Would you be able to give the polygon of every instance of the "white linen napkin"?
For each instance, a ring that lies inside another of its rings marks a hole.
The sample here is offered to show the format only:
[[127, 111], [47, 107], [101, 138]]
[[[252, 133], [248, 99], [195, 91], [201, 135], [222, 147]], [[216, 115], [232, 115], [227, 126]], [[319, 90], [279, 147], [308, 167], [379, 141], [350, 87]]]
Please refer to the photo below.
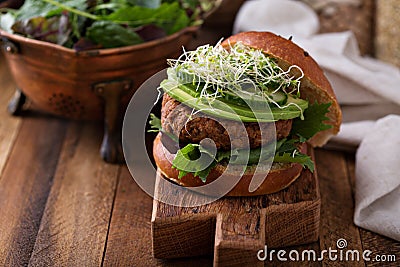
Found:
[[[287, 38], [292, 36], [292, 40], [307, 51], [319, 64], [324, 70], [334, 89], [339, 102], [342, 106], [344, 118], [340, 133], [332, 139], [335, 148], [355, 149], [359, 146], [356, 156], [356, 182], [354, 223], [357, 225], [400, 241], [400, 116], [386, 115], [393, 113], [400, 113], [400, 72], [398, 68], [375, 59], [360, 56], [356, 39], [352, 32], [346, 32], [318, 34], [319, 25], [318, 18], [313, 9], [299, 1], [283, 0], [258, 0], [245, 2], [237, 14], [234, 25], [234, 33], [253, 30], [260, 31], [270, 31]], [[354, 118], [363, 120], [353, 122]]]
[[355, 211], [354, 220], [355, 224], [365, 228], [400, 241], [400, 173], [399, 169], [400, 163], [400, 116], [396, 115], [389, 115], [377, 121], [363, 139], [356, 153], [356, 160]]

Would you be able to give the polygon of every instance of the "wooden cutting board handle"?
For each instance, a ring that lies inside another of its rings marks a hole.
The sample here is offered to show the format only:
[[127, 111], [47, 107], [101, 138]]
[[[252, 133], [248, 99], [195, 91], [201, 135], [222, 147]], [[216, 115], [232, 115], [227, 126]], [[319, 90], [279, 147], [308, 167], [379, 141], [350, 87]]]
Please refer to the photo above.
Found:
[[[190, 195], [183, 195], [175, 191], [163, 177], [158, 172], [156, 184], [156, 198], [153, 203], [153, 212], [151, 221], [153, 253], [154, 257], [163, 259], [207, 255], [214, 255], [214, 267], [229, 266], [264, 266], [264, 262], [258, 259], [257, 255], [267, 244], [268, 249], [309, 243], [318, 240], [319, 234], [320, 202], [317, 174], [306, 170], [300, 176], [291, 186], [279, 192], [267, 195], [251, 197], [224, 197], [208, 204], [195, 207], [183, 207], [171, 205], [158, 201], [158, 196], [175, 197], [183, 199], [195, 196]], [[313, 151], [309, 149], [312, 157]], [[266, 256], [263, 253], [260, 257]]]
[[246, 213], [238, 214], [234, 210], [230, 213], [220, 214], [217, 215], [214, 249], [214, 266], [231, 266], [236, 264], [244, 266], [264, 266], [263, 262], [258, 260], [256, 256], [258, 251], [264, 248], [265, 242], [265, 224], [266, 218], [265, 209], [254, 210], [250, 209]]

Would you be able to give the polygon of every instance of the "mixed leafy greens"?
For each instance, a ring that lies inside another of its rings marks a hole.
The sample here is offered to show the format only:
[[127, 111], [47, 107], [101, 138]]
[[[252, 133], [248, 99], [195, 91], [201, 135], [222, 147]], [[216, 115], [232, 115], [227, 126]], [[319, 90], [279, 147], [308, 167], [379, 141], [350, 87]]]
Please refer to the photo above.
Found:
[[[298, 163], [314, 172], [314, 163], [309, 156], [300, 152], [299, 146], [314, 136], [318, 132], [332, 127], [324, 123], [328, 119], [326, 115], [331, 104], [310, 103], [300, 98], [300, 81], [303, 76], [302, 70], [296, 66], [292, 66], [286, 71], [280, 68], [275, 61], [259, 51], [238, 43], [230, 47], [228, 51], [218, 44], [214, 47], [208, 45], [200, 47], [194, 51], [186, 52], [179, 59], [170, 61], [171, 68], [167, 69], [168, 78], [159, 85], [161, 89], [175, 99], [192, 108], [192, 115], [198, 112], [225, 119], [247, 122], [270, 122], [281, 120], [293, 119], [291, 131], [288, 137], [277, 141], [274, 151], [273, 144], [266, 144], [271, 148], [266, 147], [251, 149], [233, 149], [229, 151], [218, 150], [215, 155], [199, 144], [188, 144], [178, 150], [172, 165], [178, 170], [180, 178], [189, 173], [197, 176], [204, 182], [213, 167], [218, 163], [227, 161], [231, 164], [249, 166], [265, 161], [271, 161], [281, 163]], [[170, 134], [163, 131], [160, 122], [152, 116], [151, 123], [154, 129], [158, 129], [164, 134]], [[200, 156], [207, 160], [199, 161]], [[172, 137], [176, 142], [179, 137]], [[293, 68], [298, 71], [292, 73]]]
[[216, 5], [216, 1], [205, 0], [96, 0], [25, 0], [24, 5], [18, 10], [12, 10], [8, 9], [6, 14], [0, 15], [0, 27], [7, 31], [35, 39], [54, 43], [78, 50], [97, 48], [111, 48], [137, 44], [156, 39], [172, 34], [188, 26], [200, 24], [202, 16]]
[[[298, 163], [312, 172], [314, 171], [314, 163], [309, 156], [300, 152], [297, 145], [310, 139], [317, 131], [307, 139], [302, 139], [301, 133], [308, 130], [311, 135], [310, 126], [315, 129], [329, 129], [330, 125], [325, 124], [320, 120], [324, 120], [328, 105], [324, 104], [312, 104], [313, 110], [318, 110], [322, 116], [316, 115], [314, 123], [309, 123], [303, 127], [299, 127], [293, 128], [288, 138], [281, 139], [276, 142], [275, 153], [274, 155], [270, 153], [272, 148], [267, 148], [263, 149], [259, 148], [251, 149], [234, 149], [227, 151], [218, 150], [216, 155], [214, 156], [204, 147], [198, 144], [186, 144], [183, 148], [179, 149], [173, 161], [173, 167], [179, 170], [179, 178], [189, 173], [190, 169], [197, 170], [192, 172], [195, 177], [197, 176], [204, 182], [212, 169], [218, 163], [228, 160], [230, 164], [234, 164], [248, 166], [266, 161], [270, 161], [282, 163]], [[159, 131], [166, 135], [171, 135], [162, 130], [161, 123], [157, 126], [154, 126], [154, 119], [150, 121], [154, 131]], [[303, 120], [296, 118], [293, 123], [300, 124]], [[309, 120], [308, 112], [305, 112], [305, 120]], [[195, 161], [202, 156], [207, 159], [200, 161]], [[175, 142], [178, 142], [178, 138], [174, 137]], [[152, 114], [153, 119], [156, 116]]]

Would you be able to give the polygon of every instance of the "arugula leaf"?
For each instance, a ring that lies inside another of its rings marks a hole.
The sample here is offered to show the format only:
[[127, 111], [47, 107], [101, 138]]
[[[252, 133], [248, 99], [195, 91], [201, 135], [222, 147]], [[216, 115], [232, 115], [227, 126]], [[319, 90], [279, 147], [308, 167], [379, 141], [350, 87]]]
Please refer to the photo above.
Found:
[[196, 144], [189, 144], [182, 148], [178, 151], [175, 158], [172, 163], [174, 168], [176, 168], [179, 172], [178, 178], [182, 178], [185, 174], [192, 173], [196, 178], [197, 176], [204, 182], [206, 182], [206, 178], [216, 163], [215, 161], [208, 153], [200, 152], [200, 145]]
[[293, 154], [289, 153], [284, 153], [280, 155], [275, 155], [274, 160], [274, 162], [289, 163], [298, 163], [302, 165], [304, 169], [305, 168], [308, 168], [312, 173], [314, 170], [314, 163], [311, 158], [310, 156], [297, 152]]
[[277, 142], [277, 144], [276, 153], [274, 157], [274, 162], [289, 163], [299, 163], [305, 168], [307, 168], [310, 169], [312, 173], [314, 170], [314, 164], [310, 156], [301, 153], [297, 151], [297, 146], [301, 140], [292, 139], [286, 140], [288, 139], [283, 139]]
[[293, 120], [293, 123], [291, 132], [293, 136], [299, 136], [302, 142], [308, 140], [318, 132], [324, 130], [329, 129], [333, 126], [323, 123], [330, 119], [326, 117], [328, 110], [331, 105], [331, 103], [322, 104], [318, 104], [318, 102], [314, 102], [316, 103], [310, 105], [304, 112], [304, 120], [298, 119]]
[[[249, 165], [256, 164], [263, 161], [270, 160], [274, 154], [273, 146], [272, 144], [267, 146], [262, 149], [261, 147], [252, 149], [234, 149], [231, 151], [218, 151], [216, 157], [216, 162], [220, 162], [224, 160], [229, 160], [229, 164], [242, 165]], [[277, 145], [278, 147], [278, 142]]]
[[125, 6], [112, 13], [104, 18], [104, 19], [120, 23], [126, 23], [133, 27], [137, 27], [142, 26], [148, 24], [153, 24], [165, 30], [167, 34], [171, 34], [189, 25], [190, 23], [190, 18], [186, 15], [185, 11], [181, 8], [177, 2], [171, 3], [173, 4], [164, 3], [157, 8], [148, 8], [140, 6]]
[[171, 34], [177, 32], [182, 29], [190, 25], [190, 19], [184, 11], [182, 10], [181, 12], [177, 12], [173, 23], [166, 24], [165, 26], [159, 25], [160, 26], [164, 28], [167, 32], [167, 34]]
[[150, 123], [151, 129], [147, 131], [149, 132], [158, 132], [162, 131], [162, 128], [161, 121], [155, 114], [151, 113], [150, 116], [149, 125]]
[[142, 43], [143, 41], [138, 34], [128, 28], [126, 28], [114, 22], [110, 21], [96, 21], [87, 29], [86, 36], [91, 40], [98, 44], [102, 45], [105, 48], [112, 48], [116, 47], [132, 45]]
[[[196, 177], [198, 176], [204, 183], [208, 175], [213, 167], [218, 163], [224, 160], [229, 160], [229, 164], [244, 165], [250, 165], [259, 163], [259, 162], [272, 159], [273, 155], [272, 147], [266, 147], [262, 150], [259, 148], [249, 150], [247, 149], [235, 149], [231, 151], [218, 151], [215, 156], [205, 148], [197, 144], [189, 144], [182, 148], [178, 151], [176, 156], [172, 163], [174, 168], [176, 168], [179, 172], [178, 179], [182, 178], [185, 174], [191, 173]], [[204, 160], [200, 161], [193, 161], [200, 157], [200, 155], [204, 156]], [[246, 161], [247, 156], [248, 154], [248, 160]]]
[[[150, 115], [149, 123], [151, 128], [146, 132], [159, 132], [163, 135], [161, 135], [161, 140], [163, 144], [167, 149], [169, 151], [174, 154], [180, 149], [179, 146], [179, 138], [173, 134], [165, 131], [162, 128], [161, 120], [154, 114], [152, 112]], [[204, 152], [202, 151], [200, 150], [200, 152]]]
[[[295, 150], [297, 149], [296, 144], [298, 144], [299, 140], [293, 139], [289, 139], [288, 141], [285, 137], [283, 140], [277, 141], [276, 154], [281, 154], [286, 152], [291, 153]], [[278, 148], [278, 143], [280, 144]]]
[[[172, 163], [174, 168], [178, 170], [179, 172], [178, 178], [180, 179], [187, 174], [192, 173], [194, 177], [199, 177], [204, 182], [212, 169], [218, 163], [224, 160], [229, 160], [231, 164], [247, 165], [256, 164], [264, 160], [270, 160], [272, 156], [266, 148], [266, 154], [262, 154], [260, 149], [251, 149], [250, 151], [245, 149], [237, 149], [230, 151], [218, 151], [215, 157], [203, 147], [198, 144], [189, 144], [177, 151], [176, 156]], [[296, 144], [298, 144], [298, 140], [288, 140], [284, 139], [277, 142], [276, 147], [277, 148], [275, 156], [273, 158], [273, 162], [288, 163], [300, 163], [304, 168], [308, 168], [312, 173], [314, 170], [314, 163], [310, 156], [298, 152]], [[242, 153], [250, 153], [248, 162], [240, 161]], [[202, 156], [205, 158], [201, 161], [196, 160]]]
[[212, 162], [209, 166], [202, 170], [198, 171], [197, 170], [194, 174], [195, 177], [199, 177], [202, 181], [203, 182], [205, 183], [206, 181], [206, 179], [212, 169], [216, 164], [215, 160], [214, 162]]

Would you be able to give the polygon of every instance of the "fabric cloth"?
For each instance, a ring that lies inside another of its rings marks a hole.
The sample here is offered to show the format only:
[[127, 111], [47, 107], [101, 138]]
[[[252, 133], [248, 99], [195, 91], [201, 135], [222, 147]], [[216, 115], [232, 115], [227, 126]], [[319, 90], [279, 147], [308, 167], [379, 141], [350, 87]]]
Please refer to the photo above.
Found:
[[362, 140], [356, 154], [355, 214], [354, 219], [355, 224], [365, 228], [400, 241], [400, 156], [400, 116], [396, 115], [388, 115], [375, 123]]
[[400, 241], [400, 116], [388, 114], [400, 113], [400, 69], [372, 58], [360, 56], [357, 42], [352, 32], [345, 32], [318, 34], [319, 26], [318, 18], [313, 9], [300, 1], [284, 0], [255, 0], [245, 2], [237, 14], [234, 25], [234, 33], [245, 31], [269, 31], [287, 38], [292, 37], [292, 41], [307, 51], [318, 63], [324, 70], [333, 87], [343, 112], [344, 118], [340, 133], [329, 142], [336, 148], [348, 150], [356, 150], [356, 170], [355, 207], [354, 222], [359, 226], [387, 236]]

